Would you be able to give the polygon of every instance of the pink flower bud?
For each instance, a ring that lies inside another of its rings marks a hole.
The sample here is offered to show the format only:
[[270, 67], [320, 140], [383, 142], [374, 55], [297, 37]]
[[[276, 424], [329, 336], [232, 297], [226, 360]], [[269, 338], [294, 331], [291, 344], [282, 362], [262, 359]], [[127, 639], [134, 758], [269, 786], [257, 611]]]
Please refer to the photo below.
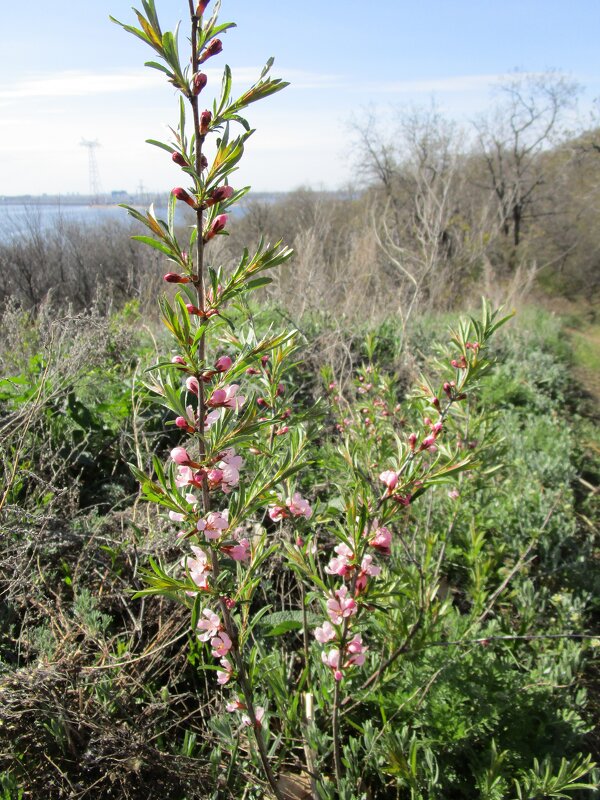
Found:
[[172, 189], [171, 194], [179, 200], [184, 202], [194, 209], [198, 208], [196, 201], [189, 195], [187, 191], [180, 187], [175, 187], [177, 188]]
[[189, 466], [192, 462], [189, 455], [184, 447], [177, 447], [172, 450], [170, 454], [173, 461], [177, 464], [183, 466]]
[[176, 273], [168, 273], [163, 276], [163, 280], [167, 282], [172, 283], [180, 284], [189, 283], [190, 281], [189, 277], [180, 275]]
[[219, 357], [215, 363], [215, 369], [219, 372], [224, 372], [230, 369], [232, 365], [232, 360], [229, 356], [226, 355]]
[[221, 214], [216, 217], [213, 221], [211, 228], [211, 232], [213, 236], [218, 233], [224, 229], [227, 223], [227, 215]]
[[199, 59], [198, 63], [201, 64], [203, 63], [211, 57], [216, 55], [222, 52], [223, 48], [221, 40], [217, 39], [213, 39], [205, 49]]
[[411, 433], [408, 438], [409, 448], [410, 446], [411, 451], [415, 449], [416, 444], [417, 440], [417, 434], [415, 433]]
[[188, 425], [188, 421], [183, 417], [180, 416], [175, 419], [175, 425], [180, 428], [186, 428], [187, 430]]
[[276, 396], [283, 396], [285, 392], [285, 388], [283, 384], [279, 382], [276, 392]]
[[383, 472], [379, 475], [379, 479], [386, 485], [388, 493], [392, 491], [397, 485], [398, 481], [398, 477], [397, 473], [393, 471], [388, 470]]
[[265, 355], [261, 357], [261, 363], [263, 367], [265, 367], [269, 360], [269, 355]]
[[186, 388], [194, 394], [199, 395], [200, 390], [198, 381], [196, 377], [191, 376], [186, 379]]
[[197, 5], [196, 10], [196, 16], [202, 16], [210, 0], [200, 0]]
[[175, 356], [171, 359], [171, 363], [175, 364], [184, 365], [186, 364], [185, 359], [181, 356]]
[[284, 426], [276, 430], [274, 435], [278, 436], [285, 435], [289, 430], [289, 426]]
[[172, 154], [172, 160], [178, 165], [182, 167], [189, 166], [188, 162], [180, 152], [174, 151]]
[[206, 205], [213, 205], [214, 203], [221, 202], [225, 200], [230, 199], [234, 193], [234, 188], [228, 185], [224, 185], [215, 188], [212, 192], [209, 199]]
[[212, 118], [212, 114], [210, 110], [204, 110], [200, 116], [200, 135], [205, 136], [209, 129]]
[[207, 75], [201, 72], [197, 72], [193, 77], [192, 84], [192, 91], [193, 95], [198, 96], [205, 87], [207, 83], [208, 79]]

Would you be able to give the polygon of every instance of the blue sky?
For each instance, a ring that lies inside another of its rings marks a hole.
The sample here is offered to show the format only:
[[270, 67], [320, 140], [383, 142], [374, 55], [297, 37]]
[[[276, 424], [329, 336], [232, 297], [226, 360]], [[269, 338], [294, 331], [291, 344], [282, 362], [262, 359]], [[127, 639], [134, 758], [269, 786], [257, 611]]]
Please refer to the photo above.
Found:
[[[223, 0], [221, 18], [236, 21], [239, 27], [224, 35], [224, 53], [208, 62], [209, 85], [203, 96], [208, 107], [223, 64], [230, 63], [240, 91], [256, 76], [268, 56], [275, 55], [274, 75], [289, 79], [293, 86], [249, 109], [248, 118], [257, 132], [249, 143], [244, 164], [235, 182], [251, 184], [256, 190], [285, 190], [304, 185], [335, 189], [352, 181], [355, 167], [352, 123], [372, 111], [386, 127], [402, 107], [430, 104], [433, 97], [442, 111], [464, 123], [494, 103], [489, 89], [514, 69], [537, 73], [556, 68], [585, 87], [579, 105], [584, 118], [594, 97], [600, 96], [600, 0], [382, 0], [378, 2], [327, 0], [311, 3], [286, 0]], [[34, 5], [3, 0], [0, 17], [0, 195], [83, 192], [88, 190], [87, 150], [79, 145], [82, 138], [99, 140], [97, 158], [102, 188], [134, 191], [141, 181], [148, 190], [165, 191], [180, 181], [180, 174], [165, 154], [144, 143], [145, 138], [166, 138], [166, 126], [175, 123], [177, 104], [173, 90], [158, 73], [142, 66], [152, 52], [108, 20], [109, 13], [126, 23], [135, 22], [130, 2], [119, 0], [62, 0]], [[155, 0], [165, 30], [187, 14], [187, 0]]]

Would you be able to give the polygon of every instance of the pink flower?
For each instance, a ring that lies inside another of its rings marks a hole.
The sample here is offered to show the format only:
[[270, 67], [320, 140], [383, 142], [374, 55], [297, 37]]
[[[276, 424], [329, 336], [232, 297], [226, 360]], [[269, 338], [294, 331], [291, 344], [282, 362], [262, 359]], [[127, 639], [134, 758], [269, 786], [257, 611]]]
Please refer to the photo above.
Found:
[[348, 597], [348, 589], [344, 584], [341, 588], [335, 591], [335, 596], [327, 600], [326, 606], [330, 619], [333, 624], [340, 624], [342, 620], [356, 614], [357, 610], [357, 605], [355, 601], [352, 597]]
[[221, 409], [215, 409], [207, 414], [204, 421], [204, 427], [206, 431], [219, 420], [221, 415]]
[[353, 569], [351, 562], [354, 558], [354, 554], [351, 548], [344, 543], [337, 545], [334, 549], [338, 556], [331, 559], [325, 570], [329, 574], [336, 574], [341, 576], [345, 576], [351, 573]]
[[366, 588], [368, 581], [368, 577], [374, 577], [380, 574], [381, 568], [373, 564], [373, 558], [369, 555], [365, 555], [361, 563], [361, 570], [357, 578], [355, 585], [355, 589], [357, 594], [361, 592]]
[[178, 468], [178, 474], [175, 480], [175, 483], [178, 488], [182, 488], [190, 485], [200, 489], [202, 485], [202, 480], [204, 473], [202, 470], [198, 471], [194, 471], [189, 467], [180, 465]]
[[208, 589], [208, 578], [211, 568], [207, 554], [200, 547], [192, 546], [191, 548], [196, 557], [195, 559], [188, 556], [184, 557], [181, 563], [188, 572], [193, 583], [201, 589]]
[[[254, 710], [255, 714], [256, 724], [259, 729], [262, 725], [262, 722], [264, 718], [265, 710], [262, 706], [256, 706]], [[248, 715], [244, 714], [242, 717], [242, 723], [248, 727], [252, 725], [252, 721]]]
[[236, 384], [232, 384], [215, 390], [208, 401], [208, 405], [214, 408], [221, 407], [230, 408], [239, 411], [245, 402], [245, 396], [237, 396], [237, 392], [240, 387]]
[[340, 654], [339, 649], [335, 648], [327, 653], [324, 650], [321, 655], [322, 662], [333, 671], [334, 679], [339, 682], [342, 678], [343, 674], [340, 668]]
[[287, 510], [285, 507], [277, 505], [270, 505], [268, 509], [268, 515], [272, 521], [277, 522], [287, 517], [288, 515]]
[[233, 560], [241, 562], [246, 561], [250, 558], [250, 543], [247, 538], [243, 538], [236, 544], [232, 546], [226, 546], [221, 549], [228, 554]]
[[314, 632], [314, 636], [319, 643], [324, 644], [336, 638], [337, 633], [329, 621], [325, 621], [321, 627], [317, 627]]
[[185, 514], [171, 510], [169, 512], [169, 517], [171, 521], [176, 522], [183, 522], [185, 519]]
[[374, 534], [368, 543], [379, 552], [384, 555], [391, 555], [391, 532], [384, 526], [379, 527], [376, 520], [374, 524], [375, 529]]
[[225, 493], [229, 493], [233, 487], [237, 486], [239, 482], [239, 471], [242, 467], [244, 463], [242, 457], [236, 454], [234, 448], [228, 448], [222, 455], [222, 460], [216, 465], [222, 474], [221, 481], [221, 488]]
[[224, 685], [229, 682], [232, 675], [233, 669], [231, 662], [226, 658], [222, 658], [220, 661], [221, 666], [224, 667], [224, 670], [217, 670], [217, 681], [220, 685]]
[[222, 533], [228, 529], [228, 509], [222, 512], [219, 511], [209, 512], [205, 519], [200, 519], [197, 524], [198, 531], [202, 531], [207, 539], [217, 539], [221, 537]]
[[308, 502], [297, 492], [292, 497], [287, 499], [286, 504], [289, 509], [292, 516], [303, 516], [307, 519], [311, 518], [313, 512]]
[[398, 476], [396, 472], [389, 470], [383, 472], [379, 475], [379, 479], [385, 484], [387, 488], [385, 494], [388, 495], [394, 490], [398, 483]]
[[239, 698], [235, 698], [226, 704], [226, 710], [231, 713], [242, 709], [246, 709], [245, 704], [241, 702]]
[[350, 655], [345, 665], [348, 666], [353, 665], [360, 666], [365, 662], [365, 653], [367, 649], [362, 642], [361, 634], [356, 634], [352, 640], [346, 645], [346, 652]]
[[198, 630], [203, 631], [198, 635], [199, 641], [207, 642], [218, 634], [221, 624], [219, 616], [211, 610], [207, 608], [202, 611], [204, 619], [200, 619], [197, 625]]
[[219, 635], [212, 638], [210, 644], [212, 648], [212, 655], [216, 658], [223, 658], [227, 655], [232, 646], [232, 642], [229, 636], [225, 631], [221, 631]]

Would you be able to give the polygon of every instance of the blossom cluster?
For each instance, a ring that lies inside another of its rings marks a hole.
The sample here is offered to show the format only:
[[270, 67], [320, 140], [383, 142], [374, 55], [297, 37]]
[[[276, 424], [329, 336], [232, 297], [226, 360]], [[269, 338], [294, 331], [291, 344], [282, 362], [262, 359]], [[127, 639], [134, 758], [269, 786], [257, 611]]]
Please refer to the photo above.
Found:
[[362, 595], [366, 592], [370, 580], [379, 576], [382, 568], [375, 563], [374, 556], [367, 551], [370, 547], [380, 556], [389, 556], [391, 552], [392, 535], [390, 530], [376, 519], [363, 534], [359, 545], [354, 548], [347, 542], [340, 542], [334, 549], [334, 554], [325, 568], [327, 574], [341, 577], [344, 581], [340, 587], [332, 591], [325, 601], [325, 609], [329, 618], [314, 630], [314, 636], [319, 643], [325, 646], [331, 644], [336, 645], [329, 650], [323, 649], [321, 656], [322, 662], [330, 668], [336, 681], [340, 681], [344, 676], [344, 671], [353, 666], [360, 666], [364, 663], [367, 646], [363, 643], [361, 634], [356, 633], [350, 638], [349, 629], [359, 610]]

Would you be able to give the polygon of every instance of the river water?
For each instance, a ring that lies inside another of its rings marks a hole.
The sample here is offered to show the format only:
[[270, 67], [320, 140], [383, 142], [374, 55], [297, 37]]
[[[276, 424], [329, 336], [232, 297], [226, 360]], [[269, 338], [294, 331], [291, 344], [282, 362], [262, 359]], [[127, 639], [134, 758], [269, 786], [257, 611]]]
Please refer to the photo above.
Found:
[[[0, 204], [0, 241], [5, 242], [13, 241], [27, 234], [43, 232], [62, 224], [74, 224], [93, 227], [106, 224], [128, 226], [132, 220], [126, 210], [116, 205], [96, 205], [52, 204], [35, 203], [27, 204]], [[166, 218], [166, 208], [156, 208], [155, 213], [162, 218]], [[143, 207], [139, 207], [139, 211], [145, 211]]]

